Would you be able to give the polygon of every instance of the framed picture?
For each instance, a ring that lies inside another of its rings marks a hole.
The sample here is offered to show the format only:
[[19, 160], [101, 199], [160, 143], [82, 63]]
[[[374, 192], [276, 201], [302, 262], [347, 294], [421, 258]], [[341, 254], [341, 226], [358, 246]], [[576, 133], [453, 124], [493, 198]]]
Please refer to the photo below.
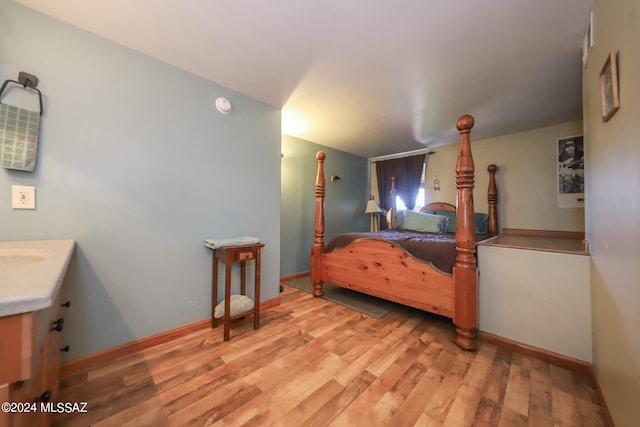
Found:
[[618, 82], [617, 57], [617, 52], [610, 52], [600, 74], [600, 86], [601, 96], [602, 116], [603, 122], [607, 122], [615, 113], [619, 109], [620, 105], [619, 101]]
[[585, 176], [584, 161], [584, 140], [583, 135], [577, 135], [558, 139], [556, 144], [557, 166], [557, 187], [558, 191], [557, 195], [558, 207], [563, 208], [577, 208], [584, 207], [584, 200], [585, 196], [584, 191]]

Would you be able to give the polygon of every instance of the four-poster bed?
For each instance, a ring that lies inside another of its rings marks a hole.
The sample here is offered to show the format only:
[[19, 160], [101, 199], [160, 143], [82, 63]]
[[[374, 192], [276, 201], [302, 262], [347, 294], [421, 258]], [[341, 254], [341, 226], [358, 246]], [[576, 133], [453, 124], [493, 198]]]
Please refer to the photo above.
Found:
[[[352, 240], [340, 247], [324, 244], [325, 219], [324, 214], [325, 182], [323, 165], [326, 155], [322, 152], [317, 152], [318, 170], [315, 189], [316, 204], [314, 229], [315, 239], [311, 249], [311, 279], [313, 283], [315, 296], [323, 296], [322, 286], [325, 282], [451, 318], [456, 326], [456, 344], [466, 350], [475, 350], [477, 333], [477, 280], [478, 276], [475, 257], [477, 236], [474, 221], [473, 191], [474, 183], [474, 169], [469, 135], [475, 121], [471, 115], [464, 115], [457, 120], [457, 127], [460, 133], [460, 145], [456, 169], [457, 207], [444, 203], [435, 203], [422, 207], [423, 211], [451, 212], [455, 220], [455, 235], [450, 234], [450, 246], [456, 257], [450, 272], [436, 268], [432, 262], [419, 259], [414, 253], [404, 249], [398, 241], [415, 240], [413, 236], [400, 235], [396, 241], [382, 240], [384, 232], [364, 233], [369, 237]], [[494, 164], [488, 167], [490, 175], [488, 194], [489, 209], [488, 220], [488, 237], [497, 234], [497, 192], [494, 175], [497, 169]], [[438, 240], [446, 240], [443, 234], [422, 233]], [[391, 230], [392, 234], [397, 234], [401, 231]]]

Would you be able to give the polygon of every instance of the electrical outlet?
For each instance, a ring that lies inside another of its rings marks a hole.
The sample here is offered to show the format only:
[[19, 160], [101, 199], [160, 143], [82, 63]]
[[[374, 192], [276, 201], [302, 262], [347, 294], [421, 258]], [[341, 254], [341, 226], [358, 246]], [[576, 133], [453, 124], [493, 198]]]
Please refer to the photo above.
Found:
[[22, 186], [12, 185], [12, 209], [35, 209], [35, 186]]

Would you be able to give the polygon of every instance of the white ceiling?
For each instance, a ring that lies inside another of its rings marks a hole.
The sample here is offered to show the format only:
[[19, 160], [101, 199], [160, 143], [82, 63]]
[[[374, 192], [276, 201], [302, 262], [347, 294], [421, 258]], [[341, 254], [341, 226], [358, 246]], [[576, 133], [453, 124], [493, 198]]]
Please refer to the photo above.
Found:
[[283, 110], [283, 133], [365, 157], [371, 157], [457, 143], [456, 118], [470, 112], [477, 120], [471, 139], [481, 139], [581, 119], [581, 48], [593, 0], [262, 0], [55, 0], [16, 0], [17, 2], [205, 78]]

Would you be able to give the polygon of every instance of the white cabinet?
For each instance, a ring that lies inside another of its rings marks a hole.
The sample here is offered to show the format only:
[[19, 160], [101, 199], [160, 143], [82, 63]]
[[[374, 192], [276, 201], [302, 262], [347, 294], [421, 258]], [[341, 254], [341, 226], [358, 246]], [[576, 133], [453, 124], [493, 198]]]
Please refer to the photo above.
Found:
[[592, 363], [590, 281], [590, 258], [585, 251], [556, 251], [554, 245], [549, 245], [549, 250], [544, 249], [544, 239], [539, 240], [540, 245], [512, 245], [504, 244], [508, 239], [498, 239], [492, 244], [478, 245], [479, 283], [479, 327], [481, 331], [587, 362]]

